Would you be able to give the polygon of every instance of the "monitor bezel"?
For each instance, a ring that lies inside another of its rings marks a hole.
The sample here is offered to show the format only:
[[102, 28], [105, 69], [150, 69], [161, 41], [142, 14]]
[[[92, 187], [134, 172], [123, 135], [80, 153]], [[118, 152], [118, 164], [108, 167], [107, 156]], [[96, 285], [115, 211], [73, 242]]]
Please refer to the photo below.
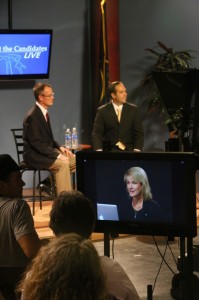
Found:
[[29, 72], [29, 74], [7, 74], [9, 75], [4, 74], [0, 74], [0, 81], [20, 80], [28, 80], [45, 79], [49, 79], [50, 75], [51, 59], [52, 48], [53, 30], [51, 29], [0, 29], [0, 34], [31, 34], [29, 35], [38, 34], [46, 34], [50, 35], [49, 51], [48, 60], [48, 67], [47, 72], [43, 73], [33, 73]]
[[[116, 233], [140, 235], [172, 236], [187, 237], [193, 237], [197, 235], [196, 201], [196, 186], [195, 182], [196, 164], [196, 157], [194, 153], [190, 152], [159, 152], [155, 153], [147, 152], [136, 153], [130, 152], [108, 152], [86, 151], [80, 151], [76, 153], [77, 169], [77, 189], [84, 193], [85, 193], [85, 181], [83, 161], [86, 159], [93, 160], [122, 160], [120, 159], [138, 161], [142, 160], [147, 161], [168, 161], [184, 160], [186, 165], [186, 172], [190, 175], [187, 175], [189, 180], [186, 187], [186, 192], [190, 199], [183, 203], [186, 216], [182, 224], [176, 224], [175, 222], [169, 223], [159, 223], [138, 222], [106, 221], [96, 220], [94, 232], [107, 233]], [[96, 209], [96, 203], [95, 199], [91, 199], [95, 207]], [[194, 182], [189, 181], [191, 176]], [[89, 178], [85, 179], [89, 181]], [[178, 202], [180, 203], [180, 198]]]

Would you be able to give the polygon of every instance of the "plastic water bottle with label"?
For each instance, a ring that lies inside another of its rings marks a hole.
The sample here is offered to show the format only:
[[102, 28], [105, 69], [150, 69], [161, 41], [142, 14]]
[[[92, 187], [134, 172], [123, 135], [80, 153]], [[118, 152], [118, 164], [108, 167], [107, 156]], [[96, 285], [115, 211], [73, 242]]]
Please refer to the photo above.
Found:
[[77, 127], [73, 127], [72, 132], [72, 149], [77, 149], [78, 147], [78, 134], [76, 128]]
[[71, 149], [72, 147], [72, 139], [71, 132], [69, 128], [68, 127], [65, 133], [65, 146], [67, 149]]

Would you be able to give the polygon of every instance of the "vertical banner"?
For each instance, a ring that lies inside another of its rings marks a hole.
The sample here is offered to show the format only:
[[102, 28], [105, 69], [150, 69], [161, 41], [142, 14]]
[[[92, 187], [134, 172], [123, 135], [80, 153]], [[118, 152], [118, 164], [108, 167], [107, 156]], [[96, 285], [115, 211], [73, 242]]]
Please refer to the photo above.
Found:
[[118, 0], [106, 0], [106, 25], [107, 43], [107, 47], [109, 63], [109, 82], [117, 81], [120, 80], [120, 56], [119, 47], [120, 49], [119, 40], [119, 7]]
[[107, 36], [106, 17], [106, 0], [101, 0], [101, 22], [100, 39], [100, 43], [99, 62], [99, 68], [100, 76], [99, 81], [100, 79], [99, 86], [99, 105], [106, 103], [106, 93], [108, 85], [109, 73], [108, 51], [107, 42]]
[[118, 0], [90, 0], [90, 52], [91, 74], [90, 78], [91, 94], [91, 103], [92, 119], [94, 119], [96, 112], [97, 108], [107, 102], [106, 96], [107, 88], [109, 83], [115, 80], [119, 80], [119, 33]]

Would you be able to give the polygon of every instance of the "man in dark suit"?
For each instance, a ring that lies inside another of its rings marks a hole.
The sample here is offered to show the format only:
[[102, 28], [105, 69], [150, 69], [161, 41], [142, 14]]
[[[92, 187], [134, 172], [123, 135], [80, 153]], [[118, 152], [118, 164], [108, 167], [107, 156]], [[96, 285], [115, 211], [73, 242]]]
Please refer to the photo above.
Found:
[[103, 146], [108, 142], [110, 150], [114, 150], [137, 151], [141, 151], [143, 146], [144, 139], [143, 128], [142, 124], [137, 107], [137, 106], [126, 102], [127, 96], [126, 88], [123, 83], [119, 81], [115, 81], [110, 84], [108, 88], [107, 95], [108, 99], [110, 99], [110, 102], [98, 108], [94, 123], [92, 135], [93, 143], [93, 150], [103, 150]]
[[57, 193], [60, 193], [62, 191], [68, 191], [72, 189], [71, 184], [71, 173], [75, 170], [76, 166], [75, 157], [73, 153], [64, 147], [59, 145], [54, 139], [50, 123], [47, 108], [53, 105], [54, 99], [54, 95], [52, 87], [50, 84], [42, 83], [38, 83], [34, 86], [33, 90], [36, 101], [36, 103], [28, 112], [24, 120], [23, 127], [24, 151], [23, 156], [25, 162], [33, 167], [40, 169], [41, 168], [46, 168], [51, 170], [55, 175], [57, 189]]

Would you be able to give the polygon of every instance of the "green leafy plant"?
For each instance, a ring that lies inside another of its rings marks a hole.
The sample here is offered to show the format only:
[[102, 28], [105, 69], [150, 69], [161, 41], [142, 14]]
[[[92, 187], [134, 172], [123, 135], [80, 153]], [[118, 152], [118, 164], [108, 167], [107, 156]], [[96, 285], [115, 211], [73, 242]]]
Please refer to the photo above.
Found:
[[[192, 58], [190, 54], [190, 50], [179, 51], [175, 52], [174, 53], [173, 48], [169, 48], [162, 43], [163, 42], [158, 41], [156, 46], [152, 48], [148, 48], [144, 50], [150, 52], [157, 60], [154, 66], [154, 69], [162, 71], [176, 71], [183, 70], [187, 69], [191, 67], [191, 64]], [[156, 51], [157, 47], [161, 52]]]

